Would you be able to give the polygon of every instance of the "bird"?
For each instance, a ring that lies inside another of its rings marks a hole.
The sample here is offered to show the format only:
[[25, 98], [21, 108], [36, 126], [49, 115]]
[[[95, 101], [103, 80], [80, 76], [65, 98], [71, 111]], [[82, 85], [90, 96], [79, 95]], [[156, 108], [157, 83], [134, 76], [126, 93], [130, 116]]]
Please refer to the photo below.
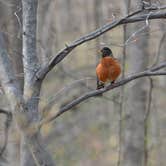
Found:
[[110, 82], [111, 84], [115, 83], [115, 81], [119, 76], [121, 73], [121, 69], [120, 62], [115, 58], [114, 57], [112, 51], [109, 47], [104, 47], [100, 50], [101, 56], [101, 57], [100, 61], [97, 66], [96, 68], [97, 82], [97, 86], [96, 90], [101, 89], [105, 87], [105, 83]]

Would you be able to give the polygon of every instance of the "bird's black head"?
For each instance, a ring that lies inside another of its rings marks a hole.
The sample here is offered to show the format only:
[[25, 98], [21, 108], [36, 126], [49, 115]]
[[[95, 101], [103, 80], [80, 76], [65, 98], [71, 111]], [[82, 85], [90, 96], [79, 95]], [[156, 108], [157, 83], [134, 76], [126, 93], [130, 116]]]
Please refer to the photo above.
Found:
[[104, 47], [101, 49], [102, 57], [111, 56], [113, 57], [113, 54], [110, 48], [106, 47]]

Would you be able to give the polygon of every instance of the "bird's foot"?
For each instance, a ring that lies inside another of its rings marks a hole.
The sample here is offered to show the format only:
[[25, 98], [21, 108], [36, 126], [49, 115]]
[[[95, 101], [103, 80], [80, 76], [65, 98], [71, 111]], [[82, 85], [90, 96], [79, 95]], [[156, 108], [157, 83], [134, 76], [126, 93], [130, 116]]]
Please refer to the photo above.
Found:
[[115, 83], [115, 79], [114, 81], [111, 81], [110, 84], [111, 85]]
[[[98, 84], [96, 90], [98, 90], [104, 88], [104, 84], [103, 83], [99, 83], [101, 84]], [[99, 94], [95, 95], [99, 97], [100, 97], [104, 94], [101, 93]]]
[[102, 83], [100, 84], [98, 84], [96, 89], [98, 89], [96, 90], [100, 89], [104, 88], [104, 84]]

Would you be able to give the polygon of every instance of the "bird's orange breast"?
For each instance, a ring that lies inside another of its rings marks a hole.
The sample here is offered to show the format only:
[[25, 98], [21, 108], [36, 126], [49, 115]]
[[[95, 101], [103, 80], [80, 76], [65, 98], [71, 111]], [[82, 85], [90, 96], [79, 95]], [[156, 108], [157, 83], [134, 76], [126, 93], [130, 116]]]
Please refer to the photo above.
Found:
[[99, 80], [103, 82], [110, 81], [115, 81], [117, 79], [121, 72], [121, 68], [119, 62], [115, 59], [111, 57], [106, 57], [102, 58], [100, 62], [97, 66], [96, 69], [96, 73]]

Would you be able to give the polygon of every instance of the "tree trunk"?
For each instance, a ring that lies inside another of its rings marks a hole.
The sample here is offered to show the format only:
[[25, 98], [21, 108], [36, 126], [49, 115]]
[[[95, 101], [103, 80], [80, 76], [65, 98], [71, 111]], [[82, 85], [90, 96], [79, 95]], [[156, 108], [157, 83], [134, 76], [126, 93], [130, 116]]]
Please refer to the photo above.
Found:
[[[145, 84], [146, 80], [144, 79], [141, 79], [134, 81], [132, 85], [129, 87], [128, 92], [128, 99], [126, 103], [125, 111], [124, 116], [125, 116], [123, 133], [122, 150], [122, 160], [121, 165], [126, 166], [144, 166], [145, 156], [145, 125], [144, 121], [146, 109], [146, 95]], [[132, 73], [143, 71], [146, 67], [148, 63], [148, 50], [147, 52], [148, 43], [147, 36], [142, 36], [138, 35], [138, 40], [131, 45], [131, 43], [129, 46], [127, 50], [129, 57], [129, 72]], [[127, 27], [130, 32], [144, 26], [144, 23], [140, 23], [139, 25], [137, 24], [130, 26]]]
[[57, 2], [50, 0], [46, 0], [48, 1], [39, 1], [39, 7], [38, 14], [40, 18], [44, 18], [38, 20], [38, 28], [37, 32], [38, 40], [40, 41], [38, 44], [38, 58], [42, 65], [46, 65], [50, 59], [53, 54], [55, 53], [58, 41], [57, 40], [57, 32], [55, 26], [56, 19], [55, 10], [56, 12], [55, 3]]
[[[20, 23], [22, 23], [21, 16], [22, 13], [20, 9], [21, 7], [21, 0], [15, 0], [14, 2], [11, 0], [10, 0], [10, 4], [13, 4], [11, 8], [11, 15], [9, 23], [10, 24], [8, 30], [9, 34], [11, 34], [11, 35], [14, 34], [14, 37], [10, 37], [10, 35], [9, 35], [9, 46], [8, 44], [9, 51], [8, 51], [10, 56], [11, 56], [12, 61], [15, 73], [19, 82], [21, 88], [23, 91], [23, 85], [24, 81], [23, 74], [22, 52], [22, 42], [21, 27]], [[9, 156], [8, 154], [9, 165], [11, 165], [15, 166], [19, 165], [20, 151], [20, 140], [20, 136], [17, 126], [16, 128], [16, 124], [13, 120], [13, 125], [11, 126], [12, 130], [11, 128], [10, 138], [12, 138], [14, 142], [9, 142], [8, 151]], [[16, 16], [17, 14], [17, 18]], [[16, 136], [17, 134], [17, 138]]]
[[49, 154], [45, 149], [45, 147], [42, 142], [40, 133], [35, 133], [33, 136], [29, 137], [30, 136], [25, 137], [25, 135], [22, 135], [21, 150], [21, 166], [42, 166], [40, 165], [47, 166], [54, 166], [52, 159]]
[[[96, 29], [100, 27], [102, 14], [102, 8], [101, 4], [102, 6], [102, 1], [100, 0], [95, 0], [94, 3], [94, 17], [95, 27]], [[100, 47], [100, 38], [98, 38], [95, 40], [96, 44], [95, 42], [96, 46], [96, 50], [97, 50], [96, 54], [98, 55], [98, 51]], [[98, 62], [98, 57], [97, 60]]]
[[[118, 135], [119, 139], [118, 156], [117, 166], [120, 166], [121, 162], [121, 157], [122, 153], [121, 155], [122, 139], [122, 130], [123, 126], [122, 121], [122, 115], [124, 108], [124, 103], [125, 89], [123, 85], [120, 90], [120, 97], [119, 114], [119, 128]], [[126, 65], [126, 58], [127, 60], [126, 55], [127, 49], [126, 49], [127, 47], [128, 46], [124, 45], [122, 53], [123, 54], [122, 61], [122, 73], [121, 75], [123, 80], [125, 78], [126, 68], [125, 69]], [[123, 9], [122, 9], [124, 13], [122, 14], [127, 15], [129, 14], [130, 6], [130, 0], [125, 0], [124, 2]], [[125, 43], [128, 37], [127, 30], [127, 26], [126, 23], [123, 27], [123, 43]]]
[[[19, 0], [11, 1], [13, 0], [6, 0], [4, 4], [4, 2], [0, 2], [1, 3], [0, 6], [1, 15], [2, 19], [0, 19], [0, 27], [5, 35], [5, 36], [7, 43], [7, 48], [6, 48], [8, 51], [13, 64], [15, 74], [16, 74], [21, 87], [23, 91], [23, 76], [22, 57], [22, 53], [21, 28], [19, 23], [15, 14], [17, 14], [18, 18], [21, 22], [21, 12], [18, 7], [21, 1]], [[9, 129], [9, 137], [11, 141], [8, 142], [6, 157], [8, 162], [8, 165], [17, 166], [19, 163], [19, 147], [18, 136], [16, 139], [16, 135], [18, 134], [18, 130], [15, 125], [16, 125], [13, 121], [12, 124], [10, 131]]]
[[[25, 153], [21, 154], [21, 161], [22, 166], [27, 166], [28, 161], [27, 161], [27, 157], [22, 155], [29, 153], [28, 152], [30, 151], [31, 155], [32, 153], [33, 158], [29, 158], [29, 160], [33, 160], [34, 165], [38, 164], [39, 165], [44, 165], [53, 166], [55, 165], [52, 160], [49, 154], [45, 149], [42, 143], [41, 138], [36, 120], [36, 117], [33, 117], [33, 112], [36, 105], [29, 99], [29, 102], [24, 100], [21, 95], [21, 90], [16, 79], [15, 78], [12, 68], [12, 66], [9, 60], [6, 50], [4, 49], [5, 47], [2, 34], [0, 34], [0, 70], [1, 74], [0, 76], [1, 82], [9, 102], [10, 102], [11, 108], [15, 116], [14, 116], [16, 120], [17, 124], [22, 135], [22, 139], [24, 139], [26, 144], [27, 148]], [[39, 89], [40, 87], [41, 86], [37, 84], [34, 88], [36, 93], [37, 86]], [[32, 94], [37, 94], [33, 92]], [[31, 99], [33, 100], [33, 96]], [[22, 160], [22, 159], [26, 159], [26, 160]]]
[[0, 33], [0, 71], [1, 75], [0, 76], [1, 84], [10, 104], [10, 108], [13, 113], [19, 129], [20, 130], [22, 142], [24, 141], [25, 145], [21, 146], [23, 148], [21, 152], [21, 166], [29, 166], [30, 161], [32, 161], [32, 165], [44, 165], [53, 166], [55, 165], [49, 153], [46, 151], [41, 139], [41, 135], [40, 135], [38, 126], [39, 118], [38, 107], [41, 84], [41, 81], [33, 82], [34, 75], [39, 65], [36, 53], [36, 28], [37, 6], [37, 0], [22, 0], [23, 22], [23, 51], [24, 59], [23, 57], [24, 73], [24, 92], [20, 85], [13, 67], [14, 62], [10, 60], [6, 48], [8, 47], [4, 41], [4, 37], [2, 33]]
[[[36, 0], [22, 0], [23, 18], [23, 53], [24, 57], [23, 60], [25, 77], [24, 78], [24, 101], [25, 105], [22, 106], [24, 107], [26, 114], [25, 121], [27, 121], [27, 125], [24, 121], [25, 126], [24, 127], [20, 126], [22, 131], [21, 142], [22, 142], [21, 151], [21, 166], [29, 166], [29, 161], [32, 160], [31, 165], [44, 165], [53, 166], [54, 164], [50, 155], [45, 149], [43, 145], [41, 140], [41, 136], [36, 125], [38, 124], [39, 118], [38, 106], [41, 86], [41, 81], [34, 83], [33, 80], [35, 73], [38, 69], [39, 62], [37, 57], [36, 44], [36, 37], [37, 15], [37, 11], [38, 1]], [[21, 120], [19, 119], [19, 117], [17, 121]], [[21, 125], [23, 124], [18, 124]]]

